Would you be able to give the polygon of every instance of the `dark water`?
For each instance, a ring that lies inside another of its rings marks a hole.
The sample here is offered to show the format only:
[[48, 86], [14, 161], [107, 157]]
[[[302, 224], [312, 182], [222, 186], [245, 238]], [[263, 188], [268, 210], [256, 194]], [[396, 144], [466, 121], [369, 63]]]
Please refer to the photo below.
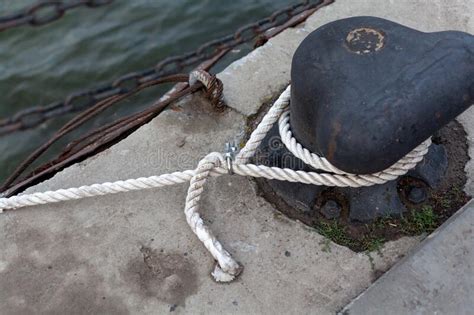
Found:
[[[36, 105], [44, 105], [63, 98], [69, 93], [109, 81], [125, 73], [150, 67], [165, 57], [183, 53], [194, 49], [206, 41], [232, 33], [240, 26], [267, 16], [277, 9], [299, 1], [269, 0], [239, 0], [235, 1], [221, 0], [116, 0], [113, 4], [95, 9], [82, 8], [73, 10], [56, 22], [39, 28], [23, 27], [0, 33], [0, 117], [6, 117], [21, 109]], [[62, 124], [73, 116], [67, 116], [60, 119], [46, 123], [33, 130], [21, 132], [0, 138], [0, 182], [4, 179], [25, 156], [38, 146]], [[158, 97], [163, 89], [152, 89], [141, 96], [124, 102], [88, 124], [84, 128], [97, 127], [108, 121], [141, 109]], [[37, 0], [0, 0], [0, 15], [22, 8]], [[53, 148], [45, 157], [53, 156], [67, 140], [81, 133], [83, 129]]]

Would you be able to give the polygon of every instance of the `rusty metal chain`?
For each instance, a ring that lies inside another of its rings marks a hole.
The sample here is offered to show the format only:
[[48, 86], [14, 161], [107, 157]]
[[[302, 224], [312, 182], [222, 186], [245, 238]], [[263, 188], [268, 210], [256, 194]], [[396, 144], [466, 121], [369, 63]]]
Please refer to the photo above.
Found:
[[[266, 36], [266, 31], [281, 30], [293, 25], [286, 25], [304, 12], [313, 13], [310, 11], [333, 1], [315, 0], [307, 0], [296, 4], [292, 5], [277, 11], [268, 17], [241, 27], [233, 34], [205, 43], [194, 51], [181, 55], [166, 58], [151, 68], [142, 71], [134, 72], [124, 75], [110, 83], [102, 86], [70, 94], [64, 101], [56, 102], [46, 106], [31, 107], [21, 111], [9, 118], [0, 119], [0, 136], [22, 130], [33, 128], [53, 118], [66, 114], [82, 111], [107, 98], [117, 95], [123, 95], [133, 91], [141, 84], [153, 81], [163, 76], [179, 73], [215, 56], [222, 51], [234, 48], [242, 44], [251, 42], [255, 40], [254, 47], [262, 46], [268, 39], [277, 34], [273, 31], [271, 36]], [[98, 1], [104, 4], [108, 1]], [[80, 2], [91, 2], [84, 0]], [[301, 18], [295, 20], [300, 22]]]
[[[124, 75], [108, 85], [72, 94], [63, 101], [46, 106], [33, 108], [22, 112], [9, 119], [0, 121], [0, 133], [11, 128], [11, 132], [35, 125], [39, 121], [44, 121], [63, 114], [79, 110], [84, 111], [67, 123], [61, 129], [23, 161], [0, 188], [5, 196], [16, 194], [33, 185], [51, 177], [56, 173], [69, 166], [82, 161], [102, 151], [123, 139], [144, 124], [149, 122], [163, 111], [166, 107], [183, 97], [204, 88], [206, 95], [217, 111], [222, 111], [221, 95], [223, 88], [222, 83], [213, 75], [203, 71], [204, 84], [199, 82], [189, 86], [187, 74], [181, 74], [177, 71], [191, 67], [196, 70], [208, 71], [232, 49], [241, 44], [254, 41], [254, 48], [262, 45], [269, 39], [286, 29], [302, 22], [315, 11], [324, 6], [331, 4], [335, 0], [306, 1], [275, 12], [269, 17], [242, 27], [233, 34], [207, 43], [199, 47], [196, 51], [175, 57], [166, 58], [153, 68]], [[145, 89], [166, 82], [179, 82], [167, 93], [143, 111], [126, 116], [104, 126], [86, 133], [69, 143], [59, 155], [25, 175], [21, 176], [39, 157], [55, 143], [109, 107]]]
[[33, 26], [41, 26], [50, 23], [59, 19], [68, 11], [82, 6], [83, 7], [95, 8], [112, 3], [115, 0], [73, 0], [69, 1], [51, 0], [41, 1], [15, 13], [3, 16], [0, 16], [0, 32], [16, 27], [28, 25]]

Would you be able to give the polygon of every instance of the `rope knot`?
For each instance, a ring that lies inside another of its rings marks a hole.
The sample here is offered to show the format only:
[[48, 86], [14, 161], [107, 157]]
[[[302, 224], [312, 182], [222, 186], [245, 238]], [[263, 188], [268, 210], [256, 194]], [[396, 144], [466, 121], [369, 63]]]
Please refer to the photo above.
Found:
[[197, 167], [196, 170], [197, 173], [202, 173], [198, 170], [206, 171], [204, 170], [210, 171], [214, 169], [221, 168], [226, 168], [226, 160], [222, 154], [218, 152], [212, 152], [207, 155], [199, 162]]

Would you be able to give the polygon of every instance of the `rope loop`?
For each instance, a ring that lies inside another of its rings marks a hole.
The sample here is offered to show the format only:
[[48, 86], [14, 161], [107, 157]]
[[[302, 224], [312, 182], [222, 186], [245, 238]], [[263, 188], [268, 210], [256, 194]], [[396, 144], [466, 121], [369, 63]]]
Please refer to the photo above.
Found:
[[215, 76], [203, 70], [195, 70], [190, 73], [189, 78], [189, 86], [193, 85], [198, 82], [200, 82], [203, 84], [206, 91], [205, 95], [210, 101], [213, 106], [219, 111], [223, 111], [225, 107], [223, 100], [223, 85], [222, 81]]
[[186, 205], [184, 210], [187, 221], [192, 230], [216, 260], [217, 264], [212, 274], [214, 278], [217, 282], [228, 282], [233, 280], [241, 271], [241, 267], [223, 247], [213, 234], [211, 230], [207, 228], [199, 214], [199, 202], [204, 189], [204, 185], [210, 175], [212, 170], [226, 165], [223, 155], [217, 152], [212, 152], [200, 161], [195, 171], [195, 175], [191, 178], [186, 200]]

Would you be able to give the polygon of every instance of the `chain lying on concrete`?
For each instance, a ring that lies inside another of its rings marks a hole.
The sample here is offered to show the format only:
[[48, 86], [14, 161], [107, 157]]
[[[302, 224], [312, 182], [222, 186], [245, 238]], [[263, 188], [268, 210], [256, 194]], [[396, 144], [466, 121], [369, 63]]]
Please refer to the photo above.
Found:
[[[125, 74], [108, 84], [70, 94], [65, 100], [57, 102], [44, 106], [36, 106], [23, 110], [8, 118], [0, 119], [0, 136], [23, 130], [34, 128], [53, 118], [67, 114], [84, 110], [93, 106], [99, 102], [119, 95], [123, 95], [135, 91], [139, 86], [160, 78], [160, 77], [183, 72], [187, 68], [197, 66], [198, 64], [211, 59], [222, 52], [230, 50], [245, 43], [249, 43], [255, 40], [254, 48], [261, 46], [272, 37], [289, 27], [299, 24], [318, 9], [333, 2], [335, 0], [305, 0], [300, 3], [292, 5], [277, 11], [268, 17], [241, 27], [233, 34], [207, 42], [194, 51], [184, 54], [167, 58], [158, 63], [152, 68]], [[51, 6], [58, 9], [63, 1], [46, 1], [41, 6]], [[104, 0], [100, 1], [82, 0], [77, 2], [86, 4], [88, 3], [105, 4], [111, 1]], [[2, 21], [0, 17], [0, 31]]]
[[[309, 184], [318, 185], [344, 187], [359, 187], [385, 183], [407, 173], [412, 168], [423, 159], [431, 143], [429, 138], [412, 151], [388, 169], [374, 174], [363, 175], [346, 173], [336, 168], [324, 158], [310, 152], [299, 144], [292, 136], [289, 128], [288, 109], [290, 98], [290, 86], [288, 86], [271, 108], [251, 135], [245, 146], [237, 156], [235, 162], [230, 160], [228, 155], [224, 156], [218, 152], [212, 152], [202, 159], [195, 170], [189, 170], [156, 176], [79, 187], [59, 190], [22, 195], [0, 199], [0, 211], [24, 207], [84, 198], [153, 188], [190, 182], [184, 210], [188, 224], [201, 241], [216, 260], [217, 264], [212, 274], [215, 280], [219, 282], [228, 282], [233, 280], [240, 272], [242, 268], [223, 247], [204, 223], [199, 214], [199, 202], [207, 179], [211, 176], [219, 176], [229, 173], [237, 174], [243, 176], [257, 177]], [[300, 158], [304, 158], [313, 167], [327, 172], [314, 172], [296, 171], [285, 168], [270, 167], [248, 163], [265, 136], [272, 126], [278, 119], [280, 134], [288, 150]]]
[[[97, 105], [87, 110], [74, 118], [67, 123], [59, 130], [46, 142], [39, 147], [24, 160], [20, 164], [4, 183], [0, 189], [0, 191], [4, 191], [8, 189], [8, 194], [13, 194], [24, 189], [27, 186], [38, 182], [55, 172], [101, 150], [103, 143], [115, 143], [135, 130], [141, 125], [148, 122], [161, 112], [172, 102], [188, 94], [196, 91], [202, 87], [201, 83], [177, 91], [166, 100], [154, 104], [144, 111], [103, 127], [69, 144], [64, 152], [56, 159], [38, 168], [31, 173], [19, 183], [13, 186], [11, 184], [37, 159], [49, 148], [56, 143], [66, 135], [81, 126], [95, 116], [122, 100], [146, 88], [165, 82], [186, 82], [189, 76], [185, 74], [175, 74], [177, 75], [166, 76], [139, 86], [137, 90], [132, 92], [99, 102]], [[126, 130], [120, 129], [126, 125]]]
[[[240, 28], [234, 34], [206, 43], [193, 52], [165, 59], [152, 68], [127, 74], [110, 83], [100, 87], [71, 94], [65, 100], [45, 106], [35, 107], [20, 112], [10, 118], [0, 120], [0, 136], [21, 130], [32, 128], [50, 119], [66, 114], [78, 111], [84, 111], [69, 122], [22, 162], [0, 187], [0, 191], [9, 197], [22, 191], [28, 187], [49, 178], [62, 169], [96, 154], [116, 143], [161, 113], [168, 105], [184, 96], [199, 90], [202, 84], [190, 86], [184, 82], [177, 85], [147, 109], [120, 119], [92, 131], [67, 144], [64, 151], [49, 161], [23, 175], [26, 170], [54, 144], [104, 110], [144, 89], [166, 81], [165, 78], [177, 75], [188, 68], [208, 71], [231, 50], [240, 45], [254, 41], [254, 48], [262, 45], [269, 39], [290, 27], [300, 24], [318, 9], [334, 2], [334, 0], [306, 0], [277, 11], [268, 17]], [[217, 111], [224, 108], [222, 101], [214, 96], [215, 91], [222, 91], [222, 84], [216, 79], [210, 79], [210, 87], [206, 92]]]
[[114, 0], [74, 0], [70, 1], [54, 0], [48, 0], [46, 1], [41, 1], [15, 13], [3, 16], [0, 16], [0, 32], [12, 28], [26, 25], [35, 26], [40, 26], [48, 24], [61, 18], [67, 11], [83, 6], [81, 7], [95, 8], [112, 3]]

